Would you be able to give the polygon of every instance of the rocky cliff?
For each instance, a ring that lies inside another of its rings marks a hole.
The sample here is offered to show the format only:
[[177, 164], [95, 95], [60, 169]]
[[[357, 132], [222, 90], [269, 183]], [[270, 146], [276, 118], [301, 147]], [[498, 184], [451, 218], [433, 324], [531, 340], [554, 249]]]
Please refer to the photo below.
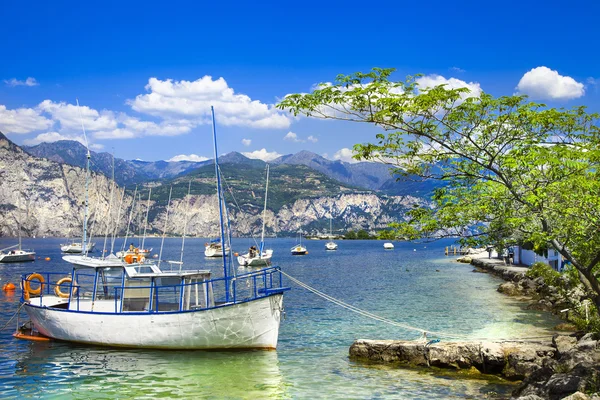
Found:
[[[79, 167], [32, 156], [13, 143], [0, 133], [0, 236], [17, 236], [19, 224], [23, 236], [81, 236], [85, 201], [85, 170]], [[266, 231], [268, 235], [294, 235], [301, 230], [312, 233], [328, 232], [330, 217], [336, 230], [363, 229], [371, 231], [384, 228], [391, 222], [401, 219], [407, 210], [417, 204], [423, 204], [424, 200], [410, 196], [387, 196], [369, 192], [361, 192], [343, 187], [336, 192], [321, 179], [305, 179], [306, 189], [296, 182], [293, 186], [301, 187], [309, 195], [305, 197], [273, 189], [273, 207], [266, 214]], [[142, 203], [133, 207], [131, 230], [138, 231], [144, 219], [148, 187], [153, 186], [153, 199], [150, 205], [149, 233], [162, 233], [165, 228], [169, 235], [182, 235], [185, 226], [188, 235], [204, 237], [218, 235], [218, 216], [216, 195], [208, 194], [213, 190], [173, 199], [167, 223], [166, 214], [167, 196], [154, 196], [161, 191], [167, 193], [172, 182], [151, 182], [142, 187]], [[122, 234], [126, 231], [133, 198], [133, 191], [126, 192], [121, 206], [122, 188], [117, 187], [114, 193], [110, 216], [109, 211], [112, 183], [105, 175], [92, 173], [89, 188], [89, 231], [97, 237], [115, 229], [112, 221], [120, 221], [116, 231]], [[256, 197], [256, 202], [244, 201], [239, 209], [233, 204], [229, 210], [233, 234], [237, 236], [259, 235], [262, 224], [262, 198]], [[240, 194], [244, 189], [253, 196], [262, 187], [232, 188]], [[291, 175], [283, 175], [281, 187], [290, 186]], [[248, 185], [248, 181], [240, 179], [241, 184]], [[333, 192], [333, 195], [314, 195]], [[298, 174], [303, 173], [301, 169], [295, 168]], [[275, 202], [278, 192], [281, 198]], [[274, 183], [278, 179], [274, 172]]]
[[[82, 232], [85, 198], [85, 170], [80, 168], [35, 157], [26, 153], [0, 133], [0, 236], [18, 236], [19, 224], [23, 236], [80, 236]], [[93, 173], [90, 185], [89, 205], [91, 221], [89, 228], [93, 234], [104, 233], [107, 228], [108, 214], [111, 183], [105, 176]], [[131, 196], [125, 195], [124, 207], [131, 203]], [[113, 207], [112, 213], [116, 219], [117, 208]]]

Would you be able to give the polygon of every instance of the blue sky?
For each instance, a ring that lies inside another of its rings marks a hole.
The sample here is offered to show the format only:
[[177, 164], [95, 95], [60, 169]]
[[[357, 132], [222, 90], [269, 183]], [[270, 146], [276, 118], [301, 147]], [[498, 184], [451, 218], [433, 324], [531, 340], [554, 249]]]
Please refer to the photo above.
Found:
[[346, 159], [353, 144], [372, 140], [377, 129], [363, 125], [293, 118], [272, 108], [287, 93], [307, 92], [314, 84], [332, 80], [337, 74], [368, 70], [373, 67], [396, 67], [398, 80], [409, 74], [424, 73], [429, 82], [447, 82], [502, 96], [520, 91], [554, 106], [567, 107], [583, 104], [593, 111], [600, 111], [600, 29], [597, 23], [600, 7], [598, 2], [451, 2], [297, 2], [222, 2], [216, 5], [199, 2], [4, 2], [0, 6], [3, 55], [0, 65], [0, 130], [19, 145], [69, 138], [81, 140], [78, 109], [73, 105], [78, 97], [92, 149], [111, 152], [120, 158], [154, 160], [193, 155], [209, 157], [213, 154], [208, 117], [210, 103], [216, 106], [220, 152], [238, 151], [265, 158], [306, 149], [332, 158]]

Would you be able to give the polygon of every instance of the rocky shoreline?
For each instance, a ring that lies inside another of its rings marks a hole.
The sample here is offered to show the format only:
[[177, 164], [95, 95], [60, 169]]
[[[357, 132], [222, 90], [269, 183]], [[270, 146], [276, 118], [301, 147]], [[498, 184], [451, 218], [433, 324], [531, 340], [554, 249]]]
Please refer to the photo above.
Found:
[[[512, 394], [513, 399], [529, 400], [542, 399], [600, 399], [600, 340], [592, 334], [584, 334], [580, 332], [571, 332], [535, 341], [501, 341], [443, 342], [380, 340], [357, 339], [350, 348], [349, 355], [352, 360], [395, 364], [408, 367], [434, 367], [468, 371], [475, 373], [499, 375], [506, 380], [523, 381]], [[554, 312], [560, 314], [567, 306], [557, 287], [547, 286], [541, 278], [532, 279], [526, 276], [527, 267], [507, 265], [501, 260], [487, 257], [487, 252], [460, 257], [458, 261], [470, 263], [476, 267], [476, 272], [490, 272], [503, 278], [506, 282], [500, 285], [498, 291], [513, 296], [518, 296], [530, 303], [529, 308]], [[575, 288], [568, 295], [581, 297], [584, 293]], [[566, 324], [566, 328], [575, 328]]]

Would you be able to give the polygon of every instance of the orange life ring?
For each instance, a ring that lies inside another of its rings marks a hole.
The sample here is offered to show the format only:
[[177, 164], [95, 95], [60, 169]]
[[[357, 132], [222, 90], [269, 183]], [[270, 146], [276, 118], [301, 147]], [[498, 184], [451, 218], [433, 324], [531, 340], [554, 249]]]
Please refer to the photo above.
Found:
[[[25, 280], [23, 289], [24, 299], [28, 300], [30, 295], [37, 295], [41, 294], [45, 281], [42, 275], [38, 273], [31, 273]], [[31, 281], [35, 279], [39, 280], [40, 286], [36, 289], [31, 289]]]
[[[70, 294], [66, 293], [65, 293], [60, 290], [60, 286], [65, 283], [71, 283], [72, 279], [69, 277], [65, 277], [57, 281], [54, 291], [57, 296], [63, 298], [68, 298]], [[74, 297], [77, 292], [78, 288], [76, 287], [77, 283], [78, 282], [74, 282], [72, 292], [72, 297], [73, 295]]]

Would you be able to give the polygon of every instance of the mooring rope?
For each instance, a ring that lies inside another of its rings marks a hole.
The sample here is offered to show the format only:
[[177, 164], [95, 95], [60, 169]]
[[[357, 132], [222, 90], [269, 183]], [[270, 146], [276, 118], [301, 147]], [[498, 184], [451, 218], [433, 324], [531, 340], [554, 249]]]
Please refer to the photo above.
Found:
[[417, 340], [423, 340], [427, 341], [427, 335], [431, 335], [453, 339], [470, 340], [478, 340], [483, 341], [487, 340], [502, 341], [514, 341], [512, 342], [546, 339], [551, 338], [551, 335], [540, 336], [520, 338], [504, 338], [500, 339], [496, 338], [474, 338], [464, 334], [457, 334], [439, 331], [433, 331], [398, 322], [385, 317], [380, 316], [359, 308], [335, 298], [295, 278], [283, 271], [280, 272], [299, 286], [343, 308], [368, 318], [372, 319], [394, 326], [421, 333], [423, 335]]

